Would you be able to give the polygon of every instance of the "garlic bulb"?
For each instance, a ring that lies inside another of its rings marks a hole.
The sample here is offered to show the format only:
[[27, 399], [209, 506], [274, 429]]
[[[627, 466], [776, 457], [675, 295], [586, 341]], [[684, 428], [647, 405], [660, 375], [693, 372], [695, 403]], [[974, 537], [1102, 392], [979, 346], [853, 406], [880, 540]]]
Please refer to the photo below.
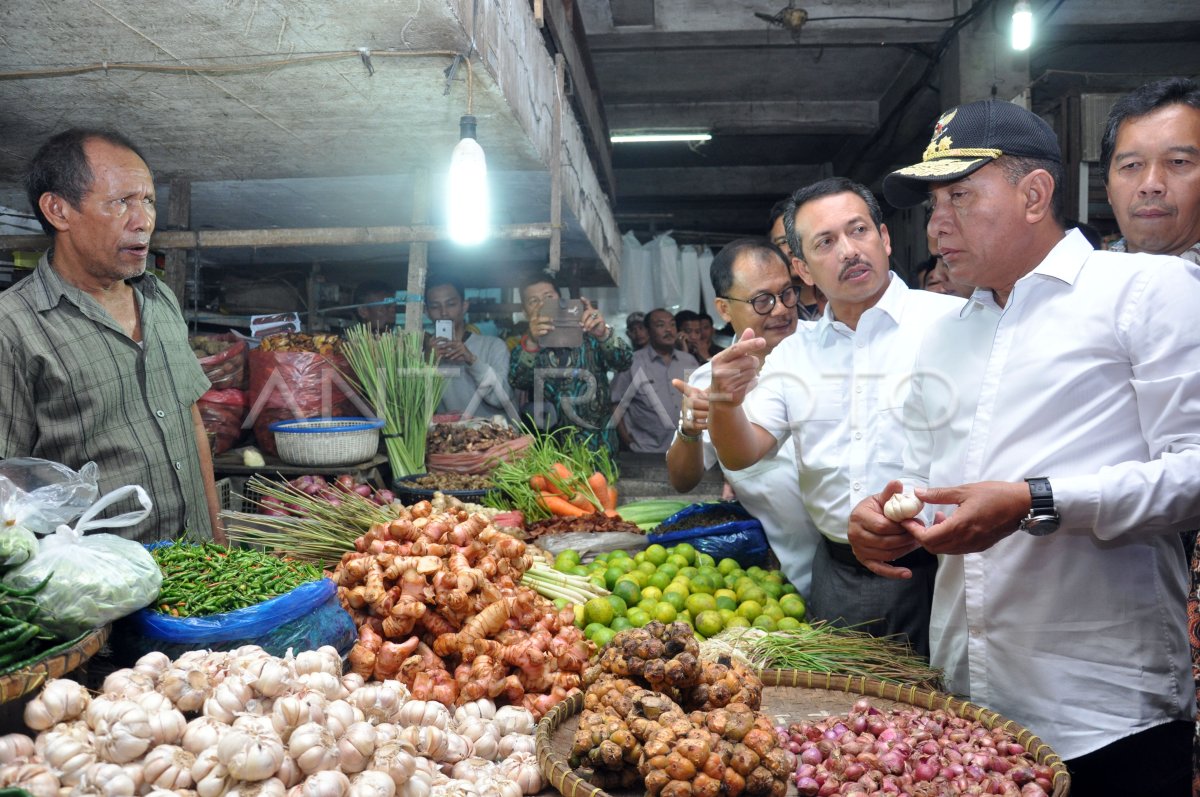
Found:
[[168, 790], [189, 789], [193, 784], [191, 769], [197, 756], [180, 747], [168, 744], [164, 744], [151, 749], [146, 755], [143, 762], [143, 777], [146, 784], [151, 787]]
[[209, 748], [215, 748], [221, 738], [230, 726], [209, 716], [200, 716], [188, 722], [181, 743], [184, 749], [196, 755]]
[[507, 705], [497, 709], [494, 720], [502, 735], [512, 733], [533, 734], [536, 723], [532, 712], [522, 707]]
[[339, 675], [332, 674], [324, 671], [317, 671], [303, 674], [298, 676], [297, 680], [304, 688], [321, 693], [329, 700], [338, 700], [348, 696], [349, 692], [343, 684]]
[[37, 756], [56, 773], [60, 781], [67, 786], [76, 785], [86, 768], [98, 760], [94, 741], [86, 723], [77, 720], [75, 723], [61, 724], [51, 730], [42, 732], [34, 743]]
[[431, 790], [431, 797], [481, 797], [480, 793], [472, 782], [452, 779], [448, 779], [442, 782], [434, 784]]
[[143, 673], [150, 676], [156, 680], [170, 668], [171, 662], [170, 658], [164, 653], [160, 651], [152, 651], [145, 654], [135, 662], [133, 669], [138, 672]]
[[71, 795], [99, 795], [103, 797], [134, 797], [138, 792], [139, 785], [119, 764], [99, 762], [90, 765], [84, 770], [76, 787], [71, 791]]
[[151, 691], [130, 698], [150, 714], [156, 712], [175, 708], [169, 699], [159, 692], [155, 691]]
[[373, 683], [356, 689], [347, 696], [346, 701], [363, 711], [367, 719], [375, 724], [384, 723], [396, 723], [399, 711], [409, 698], [409, 692], [403, 684], [397, 681], [386, 681], [381, 683]]
[[481, 797], [522, 797], [523, 793], [520, 785], [515, 781], [505, 777], [496, 775], [490, 775], [475, 781], [475, 787], [479, 790]]
[[440, 762], [448, 746], [447, 733], [435, 726], [409, 726], [401, 729], [397, 740], [403, 744], [408, 744], [417, 755], [424, 756]]
[[431, 797], [432, 787], [432, 777], [425, 773], [421, 772], [408, 779], [404, 784], [398, 786], [397, 793], [397, 797]]
[[229, 780], [229, 774], [226, 768], [219, 760], [217, 750], [214, 746], [205, 750], [198, 754], [192, 767], [191, 772], [197, 794], [201, 797], [217, 797], [225, 793]]
[[339, 755], [336, 738], [326, 726], [311, 722], [300, 725], [293, 731], [288, 743], [288, 752], [295, 760], [301, 771], [308, 775], [316, 772], [335, 769], [339, 763]]
[[147, 712], [152, 742], [156, 745], [166, 744], [171, 745], [177, 744], [181, 741], [188, 726], [187, 720], [181, 712], [171, 706], [167, 700], [168, 709]]
[[288, 695], [276, 699], [272, 707], [271, 718], [274, 729], [283, 741], [287, 742], [295, 728], [308, 722], [325, 723], [325, 714], [326, 698], [316, 693], [310, 693], [304, 696]]
[[526, 752], [532, 754], [536, 753], [536, 741], [534, 736], [526, 734], [507, 734], [500, 739], [496, 756], [497, 760], [505, 759], [517, 752]]
[[283, 743], [265, 718], [255, 718], [261, 722], [237, 724], [222, 736], [217, 748], [217, 756], [233, 778], [243, 781], [260, 781], [271, 777], [279, 768], [285, 755]]
[[478, 718], [487, 720], [495, 717], [496, 711], [496, 705], [492, 700], [485, 698], [480, 698], [457, 707], [454, 716], [455, 721], [460, 723], [469, 718]]
[[898, 522], [915, 517], [922, 511], [924, 504], [913, 492], [901, 492], [890, 497], [883, 507], [883, 512], [886, 517], [894, 522]]
[[394, 797], [397, 787], [391, 778], [385, 773], [377, 771], [365, 771], [350, 777], [350, 797]]
[[299, 784], [304, 780], [305, 776], [294, 759], [289, 755], [285, 755], [278, 771], [275, 773], [274, 778], [279, 780], [289, 789]]
[[158, 789], [157, 788], [146, 792], [145, 797], [196, 797], [197, 791], [190, 789], [180, 789], [176, 790]]
[[295, 656], [294, 665], [296, 673], [301, 676], [311, 673], [322, 672], [341, 677], [343, 666], [341, 656], [333, 646], [325, 645], [314, 651], [303, 651]]
[[211, 696], [206, 699], [203, 704], [203, 714], [231, 725], [237, 716], [248, 711], [250, 702], [255, 699], [253, 692], [240, 676], [228, 676], [213, 690]]
[[448, 709], [437, 701], [409, 700], [401, 706], [395, 723], [402, 726], [431, 726], [446, 730], [451, 723], [451, 717]]
[[386, 741], [377, 744], [373, 754], [369, 769], [373, 771], [387, 772], [397, 787], [403, 786], [414, 774], [416, 770], [416, 758], [400, 741]]
[[341, 680], [343, 685], [350, 694], [358, 689], [362, 688], [366, 683], [364, 677], [356, 673], [351, 672], [342, 676]]
[[351, 724], [339, 738], [337, 743], [339, 752], [340, 768], [344, 773], [351, 774], [360, 772], [368, 767], [376, 745], [376, 734], [375, 729], [369, 722], [361, 721]]
[[[471, 741], [473, 756], [492, 761], [497, 760], [500, 740], [499, 730], [489, 723], [485, 725], [483, 720], [476, 720], [483, 728], [477, 727], [468, 723], [466, 727], [471, 733], [466, 733], [460, 730], [460, 735]], [[472, 733], [478, 734], [473, 738]]]
[[24, 712], [24, 719], [27, 726], [34, 730], [46, 730], [58, 723], [78, 719], [86, 709], [90, 702], [90, 697], [85, 688], [75, 681], [68, 679], [52, 679], [46, 683], [38, 696], [27, 703]]
[[311, 775], [307, 778], [302, 787], [302, 794], [306, 797], [348, 797], [351, 785], [347, 776], [339, 771], [333, 770], [325, 770]]
[[275, 778], [264, 779], [266, 780], [233, 782], [225, 793], [226, 797], [287, 797], [287, 788], [283, 782]]
[[102, 686], [101, 693], [112, 697], [133, 699], [145, 693], [154, 691], [156, 684], [156, 676], [129, 668], [123, 668], [110, 673], [105, 679]]
[[[122, 699], [114, 703], [93, 725], [96, 750], [99, 756], [106, 761], [120, 764], [132, 761], [142, 756], [152, 743], [152, 730], [148, 716], [143, 708], [131, 700]], [[101, 702], [97, 700], [93, 704]]]
[[365, 713], [344, 700], [335, 700], [325, 705], [325, 724], [336, 737], [340, 737], [353, 723], [365, 721]]
[[35, 753], [34, 740], [23, 734], [14, 733], [0, 736], [0, 765], [17, 763], [19, 759], [29, 758]]
[[246, 664], [244, 671], [244, 676], [247, 682], [260, 694], [269, 698], [277, 697], [286, 693], [290, 688], [295, 676], [294, 670], [287, 662], [268, 655], [264, 652], [264, 657], [256, 658]]
[[477, 782], [491, 775], [495, 769], [495, 764], [483, 758], [473, 756], [455, 763], [450, 772], [450, 776], [455, 779]]
[[25, 763], [0, 766], [0, 785], [22, 789], [37, 797], [59, 797], [61, 785], [58, 777], [47, 765], [40, 763]]
[[446, 748], [439, 760], [445, 763], [455, 763], [469, 757], [473, 754], [473, 744], [468, 738], [456, 733], [450, 732], [446, 734]]
[[176, 666], [170, 668], [163, 673], [159, 681], [159, 691], [171, 701], [177, 709], [185, 712], [196, 711], [201, 709], [213, 686], [208, 675], [201, 668], [183, 668], [177, 661]]
[[399, 732], [399, 727], [391, 723], [382, 722], [374, 725], [376, 733], [376, 741], [377, 745], [398, 738]]
[[516, 753], [497, 764], [498, 775], [511, 779], [519, 785], [525, 795], [534, 795], [543, 788], [545, 784], [535, 755], [530, 753]]

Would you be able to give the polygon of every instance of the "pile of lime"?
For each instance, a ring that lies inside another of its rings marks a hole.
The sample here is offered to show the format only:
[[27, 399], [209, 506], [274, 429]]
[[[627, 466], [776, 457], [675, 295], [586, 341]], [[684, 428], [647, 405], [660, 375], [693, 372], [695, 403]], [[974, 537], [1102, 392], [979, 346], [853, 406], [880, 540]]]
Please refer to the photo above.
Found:
[[656, 543], [633, 555], [620, 550], [602, 554], [585, 566], [576, 551], [563, 551], [555, 559], [556, 570], [588, 577], [595, 585], [612, 591], [609, 596], [594, 598], [575, 608], [576, 622], [593, 642], [602, 647], [620, 630], [643, 626], [653, 620], [664, 622], [682, 621], [692, 626], [700, 639], [708, 638], [731, 626], [751, 626], [768, 630], [804, 628], [805, 602], [779, 571], [752, 566], [743, 570], [735, 559], [727, 558], [717, 561], [685, 542], [668, 548]]

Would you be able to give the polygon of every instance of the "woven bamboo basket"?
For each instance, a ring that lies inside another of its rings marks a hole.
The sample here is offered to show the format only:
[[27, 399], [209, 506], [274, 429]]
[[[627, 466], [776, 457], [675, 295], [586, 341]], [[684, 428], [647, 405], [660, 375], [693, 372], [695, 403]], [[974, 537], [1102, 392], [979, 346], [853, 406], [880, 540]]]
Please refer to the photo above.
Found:
[[110, 625], [105, 625], [49, 650], [37, 661], [23, 668], [0, 675], [0, 704], [16, 700], [40, 688], [43, 683], [71, 672], [85, 663], [102, 648], [110, 633]]
[[[880, 708], [894, 708], [907, 705], [929, 710], [941, 710], [980, 723], [989, 729], [1000, 727], [1014, 736], [1039, 763], [1051, 767], [1054, 773], [1052, 797], [1067, 797], [1070, 789], [1069, 772], [1057, 754], [1031, 731], [993, 711], [939, 692], [862, 677], [787, 670], [765, 670], [760, 674], [764, 685], [763, 708], [778, 724], [847, 713], [859, 695], [872, 697]], [[610, 794], [580, 778], [570, 768], [568, 758], [584, 695], [576, 693], [552, 709], [539, 723], [536, 730], [536, 748], [540, 769], [551, 785], [566, 797], [629, 797], [643, 794], [640, 790]], [[789, 795], [795, 795], [794, 785], [789, 784]]]

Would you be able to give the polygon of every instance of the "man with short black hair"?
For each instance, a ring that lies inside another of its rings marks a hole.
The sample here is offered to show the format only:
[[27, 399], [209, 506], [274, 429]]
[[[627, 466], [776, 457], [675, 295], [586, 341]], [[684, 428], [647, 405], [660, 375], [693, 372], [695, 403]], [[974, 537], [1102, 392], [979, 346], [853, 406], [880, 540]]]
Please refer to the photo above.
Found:
[[628, 315], [626, 319], [626, 335], [634, 352], [647, 345], [649, 339], [648, 332], [645, 325], [645, 313], [639, 312], [633, 312]]
[[1117, 101], [1111, 110], [1102, 142], [1101, 162], [1109, 201], [1117, 218], [1123, 238], [1110, 247], [1110, 251], [1176, 255], [1200, 265], [1200, 86], [1186, 78], [1172, 78], [1148, 83]]
[[376, 280], [366, 280], [358, 285], [355, 290], [354, 301], [356, 305], [356, 314], [362, 323], [367, 325], [373, 332], [382, 332], [390, 330], [395, 326], [396, 316], [395, 290], [384, 282]]
[[1188, 584], [1179, 532], [1200, 526], [1200, 329], [1193, 320], [1200, 303], [1200, 270], [1177, 258], [1095, 251], [1078, 230], [1065, 231], [1062, 216], [1062, 159], [1055, 133], [1040, 117], [1012, 103], [987, 99], [943, 113], [921, 163], [894, 172], [884, 180], [884, 194], [896, 208], [932, 202], [928, 228], [955, 280], [978, 287], [963, 311], [935, 322], [921, 347], [903, 415], [906, 444], [902, 480], [929, 506], [923, 517], [898, 523], [883, 515], [883, 504], [902, 487], [896, 480], [858, 504], [851, 517], [850, 539], [858, 558], [879, 575], [907, 577], [894, 560], [921, 548], [940, 559], [931, 626], [932, 663], [945, 671], [949, 689], [1036, 731], [1069, 765], [1072, 795], [1171, 796], [1189, 791], [1192, 721], [1195, 711], [1183, 605]]
[[795, 256], [790, 246], [784, 226], [784, 215], [793, 198], [789, 195], [777, 201], [770, 210], [768, 220], [767, 238], [783, 252], [788, 259], [793, 284], [800, 290], [800, 300], [796, 308], [799, 321], [816, 321], [824, 310], [826, 299], [821, 293], [819, 287], [806, 283], [799, 275], [795, 262]]
[[666, 453], [673, 438], [682, 397], [672, 386], [673, 379], [685, 380], [699, 364], [691, 354], [676, 348], [677, 333], [674, 316], [661, 307], [646, 314], [646, 324], [649, 334], [649, 344], [633, 354], [631, 367], [614, 378], [611, 390], [612, 401], [616, 408], [614, 415], [622, 444], [625, 449], [640, 453]]
[[467, 329], [466, 318], [470, 305], [459, 282], [448, 277], [432, 276], [426, 284], [425, 309], [431, 321], [448, 320], [452, 322], [452, 338], [431, 337], [430, 344], [439, 361], [440, 369], [447, 377], [443, 394], [438, 410], [444, 413], [458, 413], [464, 416], [489, 418], [500, 416], [516, 420], [517, 413], [512, 404], [507, 383], [510, 359], [508, 349], [503, 340]]

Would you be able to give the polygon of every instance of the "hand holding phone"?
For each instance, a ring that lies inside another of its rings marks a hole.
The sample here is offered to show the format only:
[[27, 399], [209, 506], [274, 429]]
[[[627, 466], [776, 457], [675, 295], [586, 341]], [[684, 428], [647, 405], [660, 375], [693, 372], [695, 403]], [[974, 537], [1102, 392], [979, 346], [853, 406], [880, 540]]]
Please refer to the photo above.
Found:
[[453, 340], [453, 321], [449, 319], [441, 319], [435, 321], [435, 337], [447, 340]]

